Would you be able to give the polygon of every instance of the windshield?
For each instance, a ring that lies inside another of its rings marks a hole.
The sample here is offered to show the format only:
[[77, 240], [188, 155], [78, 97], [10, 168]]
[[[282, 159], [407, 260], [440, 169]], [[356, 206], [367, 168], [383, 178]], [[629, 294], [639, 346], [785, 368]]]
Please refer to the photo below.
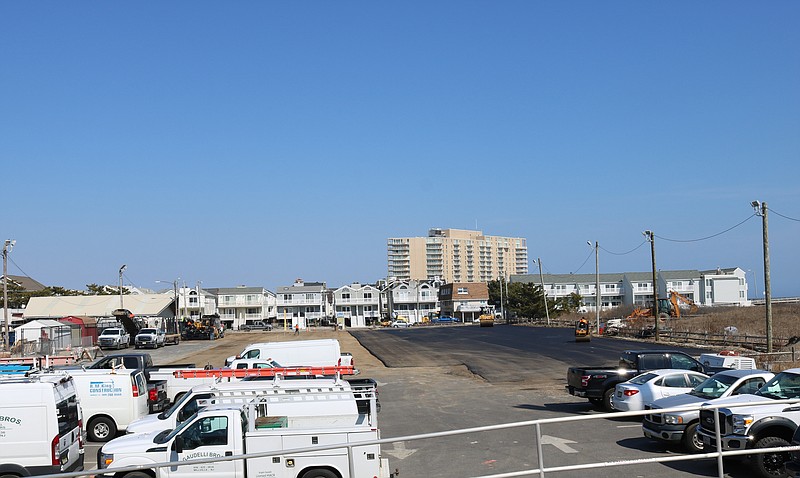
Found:
[[788, 372], [782, 372], [774, 377], [758, 390], [755, 394], [761, 396], [774, 399], [791, 399], [800, 398], [800, 375]]
[[721, 375], [718, 374], [707, 379], [694, 388], [689, 394], [695, 396], [705, 399], [715, 399], [720, 397], [737, 381], [736, 377]]
[[141, 329], [139, 333], [142, 334], [155, 334], [157, 333], [156, 329], [148, 328], [144, 329]]
[[174, 413], [182, 408], [185, 403], [192, 398], [194, 398], [192, 393], [184, 393], [179, 400], [166, 410], [157, 416], [160, 419], [165, 419], [169, 417]]
[[634, 377], [628, 382], [632, 384], [640, 385], [644, 384], [653, 379], [659, 375], [652, 373], [647, 373]]
[[115, 329], [106, 329], [100, 334], [103, 335], [119, 335], [121, 334], [121, 330]]

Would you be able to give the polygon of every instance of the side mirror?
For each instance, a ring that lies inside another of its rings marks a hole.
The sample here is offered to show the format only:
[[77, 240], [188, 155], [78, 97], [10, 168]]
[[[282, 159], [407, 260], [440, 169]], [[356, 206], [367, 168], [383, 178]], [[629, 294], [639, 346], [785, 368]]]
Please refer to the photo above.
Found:
[[177, 435], [173, 443], [173, 450], [177, 453], [181, 453], [183, 452], [184, 444], [183, 438], [179, 435]]

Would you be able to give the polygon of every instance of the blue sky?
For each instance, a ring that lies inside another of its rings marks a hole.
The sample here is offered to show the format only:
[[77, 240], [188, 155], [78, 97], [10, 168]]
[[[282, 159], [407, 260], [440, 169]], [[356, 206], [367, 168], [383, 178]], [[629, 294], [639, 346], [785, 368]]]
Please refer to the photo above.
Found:
[[621, 2], [465, 1], [453, 2], [150, 2], [4, 2], [0, 7], [0, 148], [4, 197], [2, 235], [16, 240], [8, 273], [29, 275], [46, 284], [81, 289], [88, 283], [117, 283], [119, 266], [127, 264], [125, 284], [156, 288], [156, 280], [202, 281], [204, 287], [259, 285], [273, 290], [298, 278], [337, 286], [352, 281], [371, 282], [386, 275], [386, 238], [425, 235], [430, 227], [479, 229], [488, 234], [527, 237], [531, 261], [540, 256], [546, 273], [595, 272], [587, 240], [599, 241], [601, 272], [649, 271], [650, 253], [641, 231], [655, 231], [658, 269], [744, 268], [763, 290], [761, 218], [752, 216], [751, 200], [768, 202], [769, 226], [773, 296], [800, 295], [794, 276], [800, 265], [796, 251], [800, 214], [800, 2]]

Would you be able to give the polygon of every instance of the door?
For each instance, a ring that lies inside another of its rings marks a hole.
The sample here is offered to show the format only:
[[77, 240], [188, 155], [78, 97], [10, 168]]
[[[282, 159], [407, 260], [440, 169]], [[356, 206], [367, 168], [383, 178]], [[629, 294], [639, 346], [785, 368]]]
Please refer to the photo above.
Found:
[[[237, 438], [234, 434], [235, 425], [229, 426], [229, 418], [225, 416], [207, 416], [198, 419], [187, 425], [173, 441], [170, 461], [186, 461], [199, 459], [218, 458], [233, 456], [236, 452], [235, 441], [241, 442], [241, 432]], [[200, 477], [215, 478], [220, 477], [231, 478], [243, 476], [243, 468], [241, 460], [230, 461], [216, 461], [212, 463], [192, 464], [163, 468], [164, 475], [173, 478], [196, 478]], [[180, 453], [176, 452], [175, 444], [179, 436], [184, 446]]]

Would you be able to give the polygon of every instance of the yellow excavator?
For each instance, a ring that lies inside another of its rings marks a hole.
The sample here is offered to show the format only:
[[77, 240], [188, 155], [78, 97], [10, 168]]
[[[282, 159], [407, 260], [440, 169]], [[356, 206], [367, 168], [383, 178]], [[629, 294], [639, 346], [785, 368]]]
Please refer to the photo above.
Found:
[[[675, 318], [680, 318], [682, 314], [679, 302], [689, 306], [689, 315], [694, 313], [699, 309], [694, 301], [680, 294], [673, 290], [669, 290], [670, 298], [663, 298], [659, 299], [659, 316], [667, 316]], [[652, 318], [652, 308], [637, 308], [626, 318], [630, 319], [639, 318]]]

